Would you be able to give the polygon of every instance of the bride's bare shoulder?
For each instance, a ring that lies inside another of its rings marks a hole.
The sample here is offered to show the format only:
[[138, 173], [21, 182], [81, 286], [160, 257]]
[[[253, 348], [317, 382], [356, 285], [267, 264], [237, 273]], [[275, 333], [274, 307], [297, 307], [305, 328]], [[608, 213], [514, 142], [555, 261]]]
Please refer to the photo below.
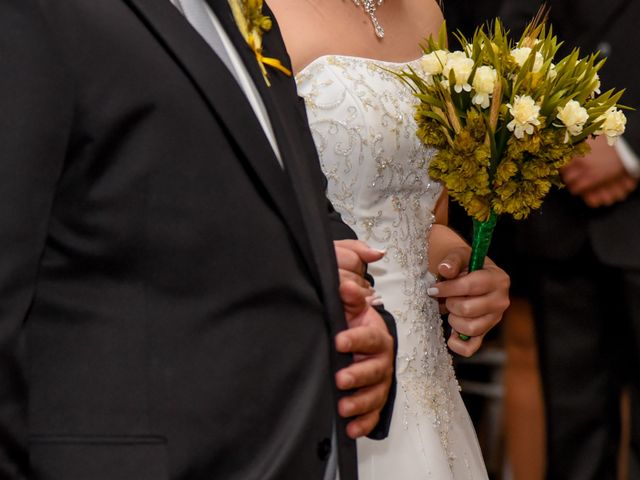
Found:
[[435, 0], [408, 0], [409, 8], [412, 16], [416, 19], [421, 31], [431, 33], [437, 35], [444, 20], [442, 9], [440, 3], [442, 2]]
[[272, 11], [278, 23], [295, 71], [299, 71], [301, 67], [316, 57], [323, 44], [321, 32], [325, 31], [327, 20], [320, 9], [316, 6], [316, 1], [284, 0], [268, 0], [267, 4]]

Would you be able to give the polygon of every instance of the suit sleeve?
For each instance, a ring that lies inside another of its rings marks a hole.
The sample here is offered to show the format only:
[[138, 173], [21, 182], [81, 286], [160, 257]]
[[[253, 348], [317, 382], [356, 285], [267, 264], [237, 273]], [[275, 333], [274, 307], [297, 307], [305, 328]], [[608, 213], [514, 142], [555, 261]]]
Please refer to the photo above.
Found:
[[0, 479], [27, 479], [28, 457], [27, 453], [25, 353], [26, 349], [22, 327], [34, 296], [39, 261], [44, 245], [55, 185], [61, 170], [67, 141], [65, 133], [70, 122], [71, 108], [66, 105], [68, 85], [64, 80], [43, 21], [33, 0], [1, 0], [0, 5], [0, 362]]

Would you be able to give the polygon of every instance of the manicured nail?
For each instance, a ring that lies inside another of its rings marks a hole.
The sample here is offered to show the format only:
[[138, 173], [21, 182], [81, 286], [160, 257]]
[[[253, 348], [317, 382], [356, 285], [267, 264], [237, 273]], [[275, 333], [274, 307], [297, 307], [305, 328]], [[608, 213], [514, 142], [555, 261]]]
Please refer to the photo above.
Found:
[[380, 306], [384, 303], [382, 298], [381, 297], [375, 299], [370, 302], [370, 305], [375, 306]]
[[431, 287], [427, 289], [427, 294], [432, 297], [435, 297], [439, 295], [439, 289], [436, 287]]
[[452, 268], [451, 264], [447, 262], [442, 262], [441, 264], [440, 262], [439, 268], [441, 267], [447, 269], [447, 270], [451, 270]]
[[373, 293], [375, 294], [365, 297], [365, 301], [369, 304], [374, 305], [376, 301], [381, 300], [381, 295], [377, 293]]
[[375, 251], [383, 255], [386, 255], [387, 251], [386, 249], [381, 249], [371, 248], [371, 250]]

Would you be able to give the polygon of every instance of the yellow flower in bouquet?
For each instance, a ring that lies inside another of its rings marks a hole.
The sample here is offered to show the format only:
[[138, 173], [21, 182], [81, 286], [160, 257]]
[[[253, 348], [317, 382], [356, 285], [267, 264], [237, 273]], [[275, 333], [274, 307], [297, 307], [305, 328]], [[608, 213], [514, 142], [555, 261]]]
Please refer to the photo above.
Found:
[[459, 50], [448, 50], [446, 26], [443, 27], [438, 39], [430, 38], [423, 44], [422, 74], [410, 69], [398, 74], [410, 86], [419, 100], [416, 110], [419, 138], [426, 144], [436, 147], [438, 151], [429, 167], [430, 175], [447, 187], [450, 196], [459, 203], [474, 220], [474, 238], [470, 271], [482, 267], [497, 218], [504, 213], [521, 220], [541, 206], [544, 198], [553, 186], [561, 186], [559, 171], [574, 157], [588, 153], [587, 137], [605, 135], [611, 145], [624, 132], [626, 119], [618, 103], [623, 91], [610, 90], [601, 94], [598, 71], [605, 65], [597, 52], [582, 58], [578, 48], [562, 59], [555, 59], [560, 43], [545, 22], [543, 9], [518, 40], [512, 40], [498, 18], [488, 32], [481, 26], [469, 40], [458, 34]]

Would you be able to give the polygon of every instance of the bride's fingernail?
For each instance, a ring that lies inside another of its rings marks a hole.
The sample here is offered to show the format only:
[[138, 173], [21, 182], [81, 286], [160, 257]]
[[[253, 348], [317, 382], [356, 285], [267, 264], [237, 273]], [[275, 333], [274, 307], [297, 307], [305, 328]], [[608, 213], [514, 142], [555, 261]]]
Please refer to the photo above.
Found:
[[452, 268], [451, 264], [447, 262], [443, 262], [438, 266], [444, 268], [448, 270], [451, 270]]
[[384, 249], [371, 248], [371, 250], [373, 250], [381, 254], [386, 255], [387, 251], [388, 250]]
[[439, 289], [436, 287], [431, 287], [427, 289], [427, 294], [432, 297], [438, 296], [439, 292]]
[[380, 305], [381, 303], [382, 298], [380, 294], [374, 293], [376, 294], [365, 297], [365, 300], [368, 304], [373, 305]]
[[380, 297], [378, 297], [370, 302], [370, 305], [375, 306], [380, 306], [384, 303], [382, 298]]

